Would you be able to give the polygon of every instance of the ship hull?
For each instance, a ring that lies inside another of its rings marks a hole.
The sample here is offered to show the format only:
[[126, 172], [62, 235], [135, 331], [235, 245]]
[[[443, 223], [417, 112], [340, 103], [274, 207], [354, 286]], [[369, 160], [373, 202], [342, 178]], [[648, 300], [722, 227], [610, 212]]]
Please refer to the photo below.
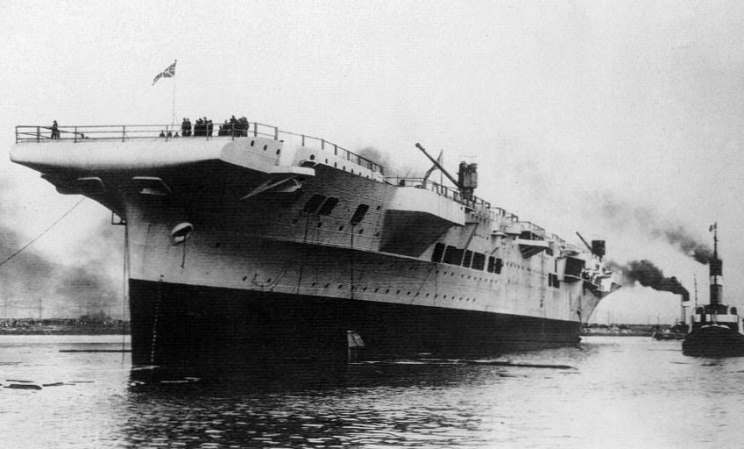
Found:
[[[303, 296], [136, 280], [130, 280], [130, 304], [132, 320], [133, 363], [175, 366], [240, 366], [293, 361], [346, 363], [349, 357], [367, 359], [414, 356], [451, 357], [497, 355], [510, 351], [574, 345], [579, 342], [579, 322], [454, 309], [363, 301], [328, 297]], [[362, 339], [364, 348], [349, 349], [349, 330]]]
[[730, 328], [722, 326], [711, 326], [698, 328], [686, 336], [683, 342], [682, 347], [683, 354], [688, 356], [705, 357], [721, 357], [744, 356], [744, 335]]

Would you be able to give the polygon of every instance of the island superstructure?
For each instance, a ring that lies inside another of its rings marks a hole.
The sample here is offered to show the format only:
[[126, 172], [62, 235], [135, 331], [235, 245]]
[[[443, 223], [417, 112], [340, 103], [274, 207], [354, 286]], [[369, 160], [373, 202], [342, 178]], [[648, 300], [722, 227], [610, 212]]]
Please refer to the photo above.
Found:
[[251, 123], [245, 135], [158, 138], [162, 126], [59, 126], [59, 138], [50, 139], [48, 130], [39, 126], [18, 126], [10, 159], [40, 172], [60, 193], [86, 195], [112, 210], [127, 226], [126, 252], [134, 364], [240, 363], [279, 358], [332, 359], [346, 357], [349, 341], [356, 341], [368, 358], [412, 354], [491, 354], [510, 349], [577, 344], [580, 329], [601, 299], [619, 287], [603, 263], [604, 241], [594, 240], [584, 249], [472, 194], [478, 183], [475, 164], [461, 164], [456, 189], [424, 178], [385, 178], [383, 166], [323, 139], [285, 131], [260, 123]]

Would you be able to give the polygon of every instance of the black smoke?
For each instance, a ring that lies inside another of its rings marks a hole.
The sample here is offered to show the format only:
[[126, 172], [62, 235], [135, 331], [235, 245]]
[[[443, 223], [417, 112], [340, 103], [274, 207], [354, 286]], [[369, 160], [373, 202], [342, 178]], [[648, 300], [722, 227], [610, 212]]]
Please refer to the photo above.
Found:
[[707, 265], [713, 256], [713, 252], [711, 248], [705, 244], [698, 241], [686, 230], [680, 226], [672, 228], [652, 230], [652, 235], [663, 238], [667, 241], [698, 262]]
[[663, 240], [687, 256], [702, 264], [707, 264], [713, 256], [713, 252], [710, 246], [695, 236], [692, 232], [680, 225], [670, 223], [658, 216], [656, 212], [650, 208], [628, 203], [617, 198], [608, 193], [604, 193], [599, 200], [599, 210], [603, 217], [618, 227], [622, 228], [635, 224], [644, 232], [648, 234], [653, 238]]
[[[44, 247], [44, 240], [68, 238], [60, 233], [59, 228], [53, 228], [39, 240], [0, 266], [0, 318], [10, 317], [19, 318], [58, 317], [73, 318], [82, 315], [102, 312], [119, 318], [122, 314], [122, 278], [115, 279], [107, 268], [121, 258], [123, 242], [121, 229], [111, 226], [107, 220], [102, 220], [85, 240], [65, 257], [66, 264], [45, 255], [37, 249]], [[17, 193], [23, 189], [6, 179], [0, 179], [0, 262], [4, 261], [29, 241], [30, 237], [22, 236], [17, 229], [22, 220], [18, 219], [21, 207]], [[49, 216], [44, 219], [53, 222], [57, 217]]]
[[637, 282], [643, 286], [652, 288], [656, 290], [670, 292], [682, 296], [684, 301], [689, 301], [689, 292], [674, 276], [670, 277], [665, 277], [663, 271], [651, 262], [644, 259], [642, 260], [635, 260], [623, 265], [610, 261], [610, 265], [614, 271], [620, 272], [627, 283], [633, 283]]

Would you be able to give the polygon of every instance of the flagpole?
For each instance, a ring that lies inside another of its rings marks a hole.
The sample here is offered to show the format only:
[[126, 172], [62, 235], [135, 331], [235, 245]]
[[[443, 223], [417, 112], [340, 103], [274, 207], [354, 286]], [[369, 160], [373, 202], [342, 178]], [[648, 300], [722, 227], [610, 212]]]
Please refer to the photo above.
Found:
[[176, 88], [176, 78], [174, 74], [173, 79], [172, 102], [172, 118], [171, 125], [175, 127], [175, 108]]

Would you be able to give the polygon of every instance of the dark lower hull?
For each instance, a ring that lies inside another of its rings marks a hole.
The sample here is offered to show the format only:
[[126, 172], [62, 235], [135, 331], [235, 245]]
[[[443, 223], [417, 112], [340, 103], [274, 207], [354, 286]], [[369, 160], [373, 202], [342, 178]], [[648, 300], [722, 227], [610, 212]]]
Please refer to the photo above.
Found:
[[176, 366], [209, 365], [214, 367], [251, 365], [281, 361], [328, 361], [345, 365], [349, 355], [347, 331], [352, 330], [361, 336], [365, 347], [355, 353], [362, 358], [389, 358], [427, 353], [435, 357], [494, 355], [509, 351], [574, 345], [579, 342], [580, 323], [519, 316], [421, 306], [379, 303], [359, 300], [294, 296], [274, 293], [191, 286], [176, 284], [130, 280], [133, 363]]
[[730, 328], [709, 326], [697, 329], [686, 336], [682, 345], [683, 354], [690, 356], [709, 357], [721, 357], [744, 356], [744, 335]]

